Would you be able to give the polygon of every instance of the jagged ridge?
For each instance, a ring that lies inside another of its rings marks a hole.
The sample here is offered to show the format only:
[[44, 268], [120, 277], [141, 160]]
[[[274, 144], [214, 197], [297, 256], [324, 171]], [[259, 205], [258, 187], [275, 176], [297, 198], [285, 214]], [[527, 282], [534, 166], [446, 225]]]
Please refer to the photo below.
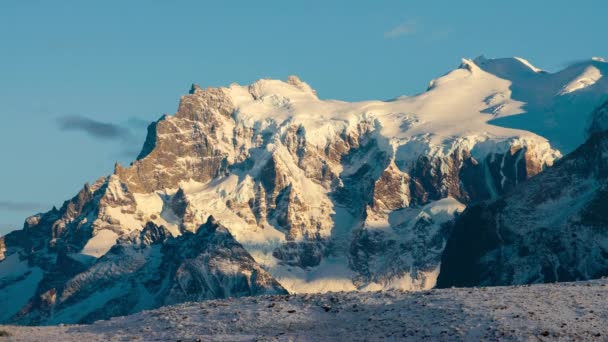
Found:
[[[461, 67], [432, 82], [427, 92], [413, 97], [355, 103], [320, 99], [312, 88], [294, 76], [287, 81], [261, 80], [251, 85], [204, 89], [195, 86], [182, 98], [175, 116], [166, 115], [151, 125], [141, 155], [128, 167], [116, 165], [114, 174], [87, 186], [61, 209], [28, 218], [25, 228], [0, 239], [0, 289], [6, 293], [20, 289], [19, 297], [0, 319], [24, 322], [51, 322], [54, 312], [91, 304], [96, 308], [86, 320], [111, 316], [132, 308], [108, 311], [85, 292], [64, 306], [51, 297], [90, 274], [114, 256], [118, 264], [125, 262], [117, 250], [141, 250], [141, 241], [160, 239], [161, 251], [172, 245], [178, 255], [188, 245], [186, 237], [198, 236], [201, 227], [212, 215], [243, 250], [233, 247], [238, 256], [244, 251], [255, 261], [250, 267], [265, 270], [270, 278], [263, 282], [275, 291], [322, 292], [331, 290], [422, 289], [434, 287], [444, 246], [452, 230], [443, 225], [468, 204], [495, 198], [543, 170], [561, 155], [544, 138], [525, 131], [508, 129], [488, 124], [489, 119], [522, 113], [524, 104], [513, 97], [511, 78], [522, 84], [521, 75], [544, 74], [521, 61], [465, 60]], [[126, 262], [125, 267], [147, 267], [153, 261], [145, 256]], [[206, 298], [211, 285], [201, 286], [184, 298]], [[199, 262], [191, 270], [199, 277], [207, 277], [214, 272]], [[176, 296], [156, 296], [145, 295], [150, 308]], [[587, 88], [601, 93], [602, 80]], [[91, 284], [103, 282], [107, 274], [99, 274]], [[576, 89], [567, 96], [578, 96], [584, 92]], [[255, 290], [239, 292], [233, 294], [255, 294]], [[249, 264], [250, 257], [235, 261]], [[144, 244], [148, 254], [155, 249]]]

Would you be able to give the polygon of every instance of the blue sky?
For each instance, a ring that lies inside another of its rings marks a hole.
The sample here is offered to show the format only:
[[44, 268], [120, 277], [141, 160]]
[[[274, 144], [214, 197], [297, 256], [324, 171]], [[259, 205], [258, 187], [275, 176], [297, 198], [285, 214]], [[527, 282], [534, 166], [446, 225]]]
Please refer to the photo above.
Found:
[[483, 54], [489, 57], [523, 56], [543, 69], [556, 70], [576, 60], [608, 55], [606, 16], [608, 5], [606, 1], [337, 1], [131, 1], [1, 0], [0, 6], [0, 146], [2, 165], [0, 169], [0, 234], [21, 226], [26, 216], [49, 208], [74, 195], [83, 185], [111, 172], [115, 161], [126, 164], [136, 156], [145, 136], [145, 123], [175, 111], [179, 97], [195, 82], [205, 87], [237, 83], [246, 84], [263, 77], [284, 79], [295, 73], [316, 89], [320, 97], [347, 100], [385, 99], [422, 92], [431, 80], [458, 66], [461, 58]]

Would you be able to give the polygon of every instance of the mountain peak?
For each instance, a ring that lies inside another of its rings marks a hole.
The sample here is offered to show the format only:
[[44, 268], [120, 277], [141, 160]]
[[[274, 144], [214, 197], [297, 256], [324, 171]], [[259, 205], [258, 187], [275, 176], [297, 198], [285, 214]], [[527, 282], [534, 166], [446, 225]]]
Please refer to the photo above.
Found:
[[467, 58], [462, 58], [461, 60], [461, 64], [459, 67], [459, 69], [463, 69], [467, 70], [472, 73], [476, 70], [479, 70], [479, 68], [477, 64], [477, 60], [479, 59], [472, 60]]
[[204, 90], [198, 85], [194, 83], [191, 86], [190, 91], [189, 89], [189, 94], [195, 94]]
[[482, 69], [493, 74], [515, 74], [538, 73], [543, 73], [543, 70], [533, 65], [532, 63], [525, 59], [517, 56], [504, 58], [486, 58], [484, 55], [480, 55], [472, 61]]
[[307, 83], [302, 81], [298, 76], [294, 75], [290, 75], [289, 77], [288, 75], [287, 83], [294, 86], [303, 91], [314, 94], [315, 95], [317, 94], [315, 90]]
[[311, 99], [315, 100], [318, 99], [315, 90], [306, 83], [302, 81], [298, 76], [290, 75], [286, 81], [271, 79], [260, 79], [256, 81], [248, 87], [249, 93], [256, 99], [260, 99], [269, 96], [282, 96], [291, 100], [298, 99]]
[[[520, 130], [496, 126], [495, 120], [516, 116], [524, 111], [565, 108], [562, 117], [579, 119], [584, 105], [608, 93], [602, 80], [558, 98], [554, 94], [565, 85], [590, 84], [579, 78], [584, 68], [577, 66], [564, 74], [539, 74], [526, 62], [516, 58], [490, 59], [463, 59], [461, 66], [432, 82], [432, 91], [388, 101], [351, 102], [319, 99], [313, 89], [295, 75], [283, 80], [262, 79], [250, 84], [203, 88], [193, 83], [189, 94], [181, 97], [176, 115], [167, 115], [150, 125], [140, 156], [130, 166], [116, 164], [114, 174], [86, 187], [60, 209], [35, 216], [26, 223], [27, 229], [0, 238], [1, 250], [0, 277], [20, 262], [15, 282], [0, 281], [0, 290], [26, 292], [18, 305], [0, 297], [0, 322], [52, 322], [104, 318], [161, 303], [285, 291], [305, 292], [400, 288], [414, 291], [434, 286], [448, 232], [441, 225], [466, 205], [500, 197], [550, 165], [561, 154], [552, 147], [565, 136], [560, 130], [553, 141], [529, 132], [546, 117], [526, 119]], [[137, 283], [127, 295], [102, 287], [113, 282], [117, 275], [126, 284]], [[92, 311], [64, 319], [56, 313], [73, 313], [90, 304]], [[67, 257], [80, 265], [81, 276], [64, 264]], [[93, 294], [102, 289], [109, 297], [101, 303]], [[559, 126], [578, 134], [570, 119]], [[161, 284], [174, 284], [173, 289], [158, 291]], [[579, 98], [575, 106], [564, 106], [566, 100]], [[57, 293], [60, 302], [45, 302]], [[407, 233], [424, 229], [423, 236]], [[602, 69], [599, 62], [592, 67]]]

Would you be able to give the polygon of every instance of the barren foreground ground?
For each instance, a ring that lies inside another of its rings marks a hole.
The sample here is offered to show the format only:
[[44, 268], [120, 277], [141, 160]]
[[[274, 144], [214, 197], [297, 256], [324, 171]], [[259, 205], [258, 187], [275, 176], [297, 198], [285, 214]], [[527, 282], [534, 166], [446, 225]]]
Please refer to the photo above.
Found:
[[0, 341], [131, 341], [198, 341], [284, 341], [371, 340], [418, 340], [431, 338], [435, 340], [556, 340], [608, 340], [608, 279], [593, 281], [529, 286], [436, 290], [414, 293], [400, 292], [366, 293], [333, 293], [317, 295], [265, 296], [181, 304], [96, 323], [91, 325], [34, 327], [0, 326]]

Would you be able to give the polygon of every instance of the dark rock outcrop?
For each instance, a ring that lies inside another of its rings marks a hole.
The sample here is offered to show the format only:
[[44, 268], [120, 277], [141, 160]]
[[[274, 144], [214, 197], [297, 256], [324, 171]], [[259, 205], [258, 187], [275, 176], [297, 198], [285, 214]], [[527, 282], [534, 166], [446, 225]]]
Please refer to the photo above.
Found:
[[469, 207], [453, 224], [453, 232], [448, 241], [442, 260], [442, 267], [438, 282], [439, 287], [526, 284], [535, 283], [592, 279], [608, 275], [608, 131], [593, 134], [585, 144], [546, 170], [497, 200]]

